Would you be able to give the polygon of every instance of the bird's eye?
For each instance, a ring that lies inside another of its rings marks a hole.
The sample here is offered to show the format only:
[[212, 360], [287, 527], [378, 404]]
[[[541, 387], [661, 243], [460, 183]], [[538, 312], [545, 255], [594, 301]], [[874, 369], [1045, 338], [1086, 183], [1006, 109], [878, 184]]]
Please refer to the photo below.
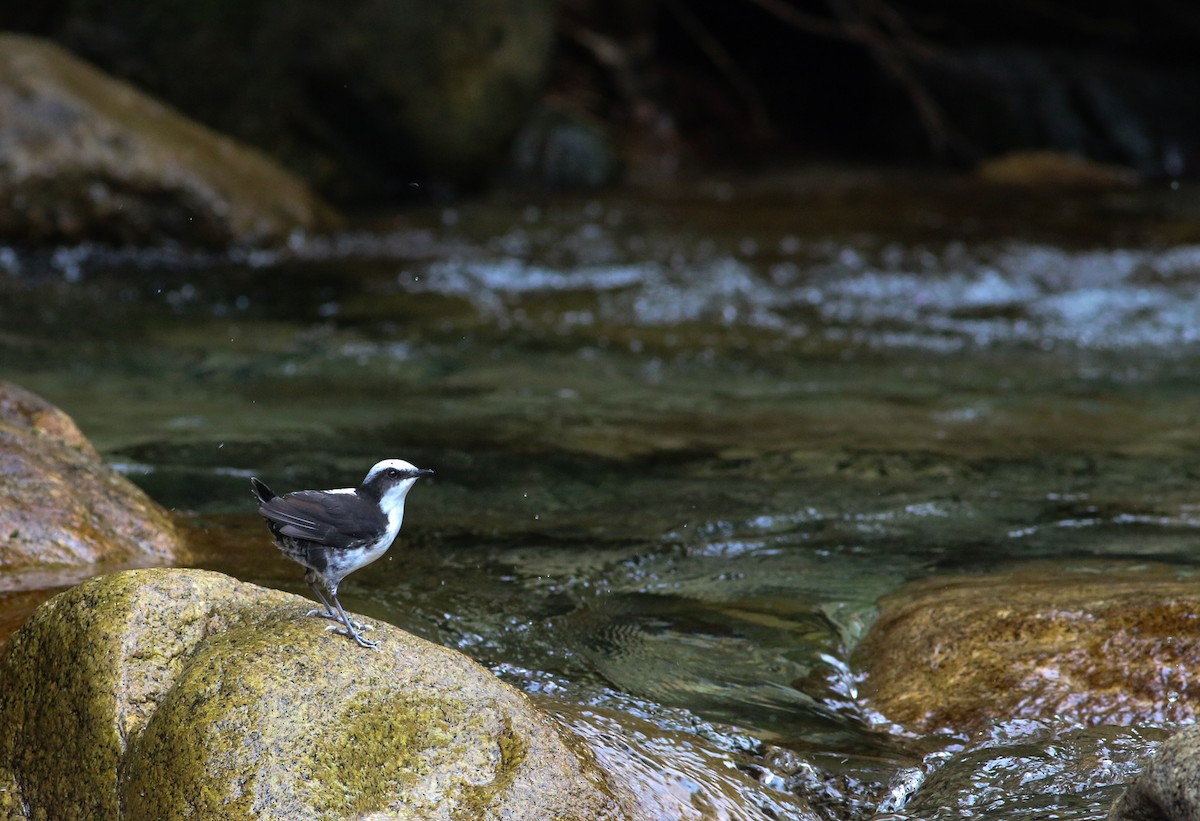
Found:
[[394, 468], [390, 468], [386, 470], [386, 475], [390, 478], [397, 478], [400, 474], [399, 470]]

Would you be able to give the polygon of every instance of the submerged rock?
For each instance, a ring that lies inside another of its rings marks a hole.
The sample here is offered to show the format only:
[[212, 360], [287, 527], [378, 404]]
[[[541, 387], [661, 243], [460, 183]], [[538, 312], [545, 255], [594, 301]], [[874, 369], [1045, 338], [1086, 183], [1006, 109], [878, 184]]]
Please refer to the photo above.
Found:
[[1148, 762], [1144, 770], [1133, 779], [1114, 803], [1108, 817], [1109, 821], [1192, 821], [1200, 816], [1200, 727], [1192, 726], [1184, 729], [1161, 745]]
[[0, 33], [0, 238], [25, 244], [92, 241], [131, 244], [174, 242], [203, 246], [278, 243], [296, 231], [318, 231], [334, 226], [335, 216], [300, 181], [256, 151], [213, 132], [70, 55], [57, 45], [32, 37]]
[[324, 630], [325, 622], [305, 615], [312, 602], [201, 570], [156, 569], [129, 571], [90, 580], [45, 603], [13, 638], [0, 662], [0, 792], [0, 817], [161, 819], [191, 815], [203, 818], [401, 818], [612, 819], [629, 817], [615, 788], [575, 737], [531, 706], [525, 696], [464, 656], [378, 623], [376, 652]]
[[1120, 789], [1119, 785], [1137, 768], [1146, 747], [1163, 731], [1112, 726], [1065, 730], [1031, 722], [1015, 722], [988, 736], [978, 748], [951, 753], [939, 752], [927, 757], [922, 765], [893, 780], [894, 791], [871, 821], [948, 821], [966, 818], [985, 818], [989, 821], [1026, 821], [1056, 818], [1097, 818], [1094, 814], [1084, 815], [1079, 812], [1085, 802], [1096, 808], [1104, 807]]
[[861, 691], [869, 704], [889, 719], [921, 734], [946, 729], [959, 733], [979, 732], [999, 720], [1026, 719], [1077, 725], [1194, 722], [1200, 694], [1200, 592], [1194, 580], [1183, 579], [1167, 568], [1115, 569], [1110, 566], [1063, 569], [1061, 565], [1039, 564], [1005, 573], [925, 579], [881, 601], [881, 615], [859, 649], [859, 664], [868, 672]]
[[163, 509], [104, 462], [66, 413], [13, 383], [0, 382], [0, 572], [8, 578], [0, 581], [0, 588], [47, 586], [47, 580], [31, 578], [51, 570], [98, 563], [159, 563], [181, 558], [185, 553], [183, 539]]

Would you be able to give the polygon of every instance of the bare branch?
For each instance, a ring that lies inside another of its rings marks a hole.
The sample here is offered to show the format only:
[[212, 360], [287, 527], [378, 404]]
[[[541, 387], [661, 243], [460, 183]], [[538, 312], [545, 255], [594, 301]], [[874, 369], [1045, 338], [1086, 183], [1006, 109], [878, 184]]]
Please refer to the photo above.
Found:
[[725, 77], [727, 81], [742, 100], [750, 115], [752, 127], [760, 136], [771, 137], [774, 131], [766, 106], [756, 87], [741, 71], [733, 57], [703, 25], [681, 0], [663, 0], [666, 7], [673, 13], [680, 24], [696, 42], [699, 47]]
[[[887, 75], [896, 80], [910, 100], [933, 151], [938, 154], [944, 154], [951, 144], [951, 133], [942, 110], [914, 72], [908, 59], [933, 60], [942, 57], [937, 49], [915, 36], [901, 15], [881, 0], [826, 0], [838, 21], [832, 21], [799, 11], [783, 0], [743, 0], [757, 6], [781, 21], [799, 30], [824, 37], [849, 41], [865, 47]], [[872, 17], [891, 30], [890, 34], [872, 25]]]

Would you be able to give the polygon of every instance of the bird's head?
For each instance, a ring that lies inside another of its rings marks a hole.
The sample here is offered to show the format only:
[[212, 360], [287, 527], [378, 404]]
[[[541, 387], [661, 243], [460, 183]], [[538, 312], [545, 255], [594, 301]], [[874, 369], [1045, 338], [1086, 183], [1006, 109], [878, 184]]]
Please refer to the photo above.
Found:
[[432, 475], [433, 471], [429, 469], [421, 469], [402, 459], [386, 459], [373, 466], [365, 478], [359, 490], [379, 500], [385, 511], [397, 505], [402, 505], [405, 497], [417, 480], [423, 476]]

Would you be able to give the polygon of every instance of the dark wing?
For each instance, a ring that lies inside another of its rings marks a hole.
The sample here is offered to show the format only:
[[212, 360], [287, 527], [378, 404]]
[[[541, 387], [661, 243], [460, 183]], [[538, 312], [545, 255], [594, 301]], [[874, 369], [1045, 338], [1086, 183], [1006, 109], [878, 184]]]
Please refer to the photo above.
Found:
[[279, 534], [337, 548], [353, 547], [375, 540], [386, 527], [387, 521], [377, 505], [360, 497], [355, 493], [324, 493], [316, 491], [301, 491], [267, 499], [260, 504], [259, 511], [267, 520], [275, 525]]

